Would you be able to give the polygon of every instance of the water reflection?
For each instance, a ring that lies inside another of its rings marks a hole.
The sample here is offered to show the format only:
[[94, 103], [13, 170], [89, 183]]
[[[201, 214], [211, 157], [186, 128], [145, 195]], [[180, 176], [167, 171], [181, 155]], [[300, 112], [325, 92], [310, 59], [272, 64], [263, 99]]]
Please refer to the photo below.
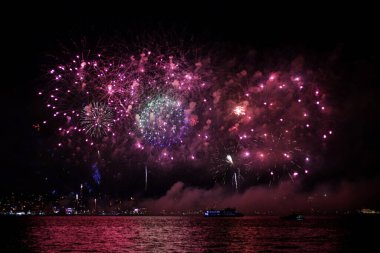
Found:
[[325, 252], [350, 251], [351, 248], [343, 245], [350, 244], [346, 239], [349, 232], [341, 219], [331, 218], [308, 218], [301, 222], [281, 220], [277, 217], [211, 218], [197, 217], [75, 217], [26, 217], [5, 224], [18, 233], [8, 236], [6, 249], [12, 252], [162, 252], [260, 252], [264, 251], [291, 252]]

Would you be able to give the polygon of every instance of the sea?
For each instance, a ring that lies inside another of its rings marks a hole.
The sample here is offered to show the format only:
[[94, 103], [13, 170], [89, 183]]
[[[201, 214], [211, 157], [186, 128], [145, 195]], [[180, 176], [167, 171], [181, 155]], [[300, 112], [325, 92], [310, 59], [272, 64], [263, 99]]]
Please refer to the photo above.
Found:
[[293, 252], [380, 252], [379, 226], [380, 220], [379, 216], [317, 217], [305, 216], [304, 221], [288, 220], [283, 220], [276, 216], [229, 217], [207, 218], [200, 216], [38, 216], [8, 217], [2, 216], [0, 220], [0, 252], [150, 252]]

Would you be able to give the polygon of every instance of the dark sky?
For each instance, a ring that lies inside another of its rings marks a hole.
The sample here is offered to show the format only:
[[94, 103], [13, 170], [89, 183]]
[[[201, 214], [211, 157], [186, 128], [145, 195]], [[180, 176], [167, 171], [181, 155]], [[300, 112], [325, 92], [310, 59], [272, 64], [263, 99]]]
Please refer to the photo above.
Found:
[[[35, 96], [49, 54], [53, 54], [64, 45], [71, 45], [85, 39], [90, 46], [110, 38], [131, 39], [139, 34], [145, 35], [159, 31], [187, 34], [207, 43], [219, 43], [230, 46], [236, 50], [240, 48], [248, 48], [292, 58], [301, 55], [318, 68], [326, 67], [320, 59], [327, 55], [338, 57], [327, 75], [332, 79], [330, 90], [339, 115], [336, 121], [336, 137], [324, 155], [327, 162], [325, 168], [306, 180], [304, 186], [305, 191], [322, 182], [334, 184], [344, 180], [351, 182], [379, 176], [379, 152], [377, 146], [379, 142], [379, 86], [378, 82], [379, 42], [377, 35], [378, 14], [374, 6], [347, 4], [337, 5], [323, 4], [319, 2], [291, 6], [287, 4], [248, 4], [243, 1], [231, 1], [227, 4], [220, 1], [178, 1], [171, 3], [136, 1], [121, 1], [117, 3], [112, 1], [90, 2], [51, 1], [47, 3], [16, 3], [3, 9], [10, 15], [2, 20], [2, 41], [3, 77], [1, 86], [2, 124], [0, 193], [26, 190], [30, 192], [44, 190], [44, 174], [47, 169], [54, 171], [56, 164], [50, 160], [44, 160], [42, 152], [45, 143], [35, 132], [32, 127], [39, 115], [38, 110], [39, 103]], [[169, 185], [176, 182], [175, 173], [162, 189], [157, 185], [158, 192], [165, 192]]]

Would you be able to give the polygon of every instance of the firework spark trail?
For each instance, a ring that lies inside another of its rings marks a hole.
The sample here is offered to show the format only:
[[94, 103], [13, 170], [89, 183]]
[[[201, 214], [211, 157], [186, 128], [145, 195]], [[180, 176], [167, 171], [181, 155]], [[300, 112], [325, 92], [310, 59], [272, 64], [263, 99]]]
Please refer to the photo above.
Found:
[[148, 174], [147, 167], [145, 164], [145, 192], [147, 192], [148, 182]]
[[53, 81], [38, 94], [46, 98], [46, 107], [52, 118], [38, 125], [42, 126], [53, 121], [59, 122], [58, 133], [59, 139], [58, 148], [74, 148], [73, 153], [81, 152], [83, 156], [90, 150], [118, 150], [105, 159], [112, 159], [116, 156], [143, 153], [147, 163], [154, 162], [156, 167], [168, 167], [182, 161], [199, 166], [209, 167], [209, 160], [216, 174], [228, 174], [228, 165], [239, 169], [239, 175], [234, 171], [235, 187], [242, 173], [255, 172], [260, 179], [260, 174], [269, 175], [271, 184], [274, 179], [289, 176], [293, 181], [300, 175], [307, 175], [312, 167], [313, 158], [332, 134], [327, 123], [331, 110], [326, 100], [327, 96], [310, 75], [296, 75], [289, 71], [282, 71], [263, 73], [259, 71], [250, 72], [245, 70], [238, 73], [233, 72], [230, 67], [219, 66], [223, 71], [208, 72], [209, 64], [202, 60], [192, 61], [183, 57], [155, 53], [147, 50], [143, 50], [137, 54], [116, 53], [109, 55], [98, 54], [74, 57], [69, 63], [58, 65], [49, 71]]
[[233, 175], [233, 180], [235, 187], [235, 191], [238, 192], [238, 185], [237, 174], [235, 171]]

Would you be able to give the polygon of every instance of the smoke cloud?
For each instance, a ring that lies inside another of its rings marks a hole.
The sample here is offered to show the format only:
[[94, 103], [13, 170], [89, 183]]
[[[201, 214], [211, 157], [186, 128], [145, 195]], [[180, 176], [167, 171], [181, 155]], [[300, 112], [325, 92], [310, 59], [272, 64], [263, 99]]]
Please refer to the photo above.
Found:
[[304, 192], [300, 190], [301, 186], [290, 181], [282, 183], [274, 187], [262, 186], [252, 187], [241, 193], [235, 193], [225, 187], [219, 186], [209, 189], [205, 189], [190, 187], [181, 182], [176, 183], [167, 191], [165, 195], [157, 199], [144, 200], [141, 204], [147, 207], [153, 213], [159, 214], [162, 210], [175, 212], [179, 212], [191, 210], [203, 210], [213, 208], [222, 208], [233, 207], [247, 214], [285, 214], [291, 212], [303, 212], [309, 214], [328, 213], [332, 213], [363, 208], [377, 208], [373, 203], [379, 203], [380, 193], [376, 190], [380, 182], [380, 177], [375, 178], [353, 182], [343, 181], [338, 185], [326, 184], [320, 185], [310, 192]]

